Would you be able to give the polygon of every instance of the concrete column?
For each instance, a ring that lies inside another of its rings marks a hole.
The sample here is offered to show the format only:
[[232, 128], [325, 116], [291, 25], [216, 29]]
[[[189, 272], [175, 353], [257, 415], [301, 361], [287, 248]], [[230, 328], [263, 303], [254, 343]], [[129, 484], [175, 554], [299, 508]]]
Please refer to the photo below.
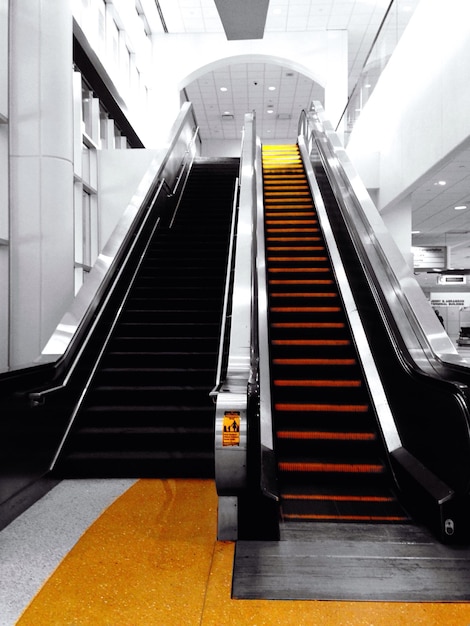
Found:
[[72, 17], [70, 3], [63, 0], [16, 0], [10, 4], [10, 47], [9, 54], [10, 84], [10, 203], [11, 237], [10, 245], [11, 283], [10, 326], [11, 330], [10, 365], [14, 366], [30, 362], [38, 356], [73, 296], [73, 152], [72, 99]]

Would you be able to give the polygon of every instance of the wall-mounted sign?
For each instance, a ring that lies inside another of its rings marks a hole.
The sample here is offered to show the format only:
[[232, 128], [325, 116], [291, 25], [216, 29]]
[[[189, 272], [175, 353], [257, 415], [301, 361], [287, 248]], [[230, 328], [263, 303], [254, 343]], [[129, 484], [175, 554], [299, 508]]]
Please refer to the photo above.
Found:
[[414, 257], [414, 269], [444, 269], [446, 265], [447, 250], [445, 246], [423, 246], [419, 247], [413, 247], [412, 250]]
[[443, 275], [439, 274], [437, 277], [437, 283], [441, 285], [462, 285], [466, 284], [466, 275]]
[[430, 297], [430, 302], [431, 306], [436, 307], [466, 307], [470, 306], [470, 293], [464, 292], [455, 293], [435, 292], [431, 292]]

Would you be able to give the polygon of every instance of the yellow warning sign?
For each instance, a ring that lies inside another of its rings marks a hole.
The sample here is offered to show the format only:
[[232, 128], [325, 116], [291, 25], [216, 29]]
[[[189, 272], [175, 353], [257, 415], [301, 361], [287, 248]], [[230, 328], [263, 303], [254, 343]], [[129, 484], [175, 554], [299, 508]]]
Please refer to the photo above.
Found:
[[223, 425], [222, 442], [223, 446], [238, 446], [240, 443], [240, 411], [225, 411], [223, 419]]

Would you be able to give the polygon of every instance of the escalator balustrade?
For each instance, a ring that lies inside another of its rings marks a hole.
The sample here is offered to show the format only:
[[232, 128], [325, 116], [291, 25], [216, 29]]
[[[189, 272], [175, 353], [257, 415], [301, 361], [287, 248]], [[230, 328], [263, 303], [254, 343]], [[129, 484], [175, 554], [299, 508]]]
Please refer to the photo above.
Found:
[[234, 185], [238, 171], [238, 159], [206, 159], [198, 158], [193, 166], [172, 228], [157, 229], [125, 303], [116, 326], [72, 428], [54, 472], [60, 476], [213, 477], [214, 406], [209, 394], [215, 380]]
[[278, 477], [280, 486], [282, 519], [288, 521], [405, 522], [408, 518], [393, 493], [384, 450], [340, 297], [298, 149], [294, 146], [262, 146], [269, 315], [271, 386]]

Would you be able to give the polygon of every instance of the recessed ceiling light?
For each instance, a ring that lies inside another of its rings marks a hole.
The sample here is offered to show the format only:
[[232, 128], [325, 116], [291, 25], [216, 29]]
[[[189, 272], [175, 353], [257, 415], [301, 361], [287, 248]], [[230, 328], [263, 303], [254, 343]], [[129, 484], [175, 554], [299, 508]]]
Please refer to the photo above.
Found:
[[273, 109], [267, 109], [267, 113], [270, 114], [272, 114], [274, 112]]
[[418, 234], [422, 231], [417, 230], [413, 230], [412, 232], [411, 230], [411, 234]]
[[228, 88], [226, 87], [220, 87], [220, 91], [223, 92], [227, 92], [228, 90]]
[[268, 89], [269, 91], [273, 91], [277, 89], [276, 88], [275, 86], [269, 86]]
[[459, 205], [454, 207], [455, 210], [463, 210], [467, 209], [467, 205]]
[[433, 184], [436, 186], [444, 186], [446, 185], [446, 181], [441, 180], [436, 182]]

